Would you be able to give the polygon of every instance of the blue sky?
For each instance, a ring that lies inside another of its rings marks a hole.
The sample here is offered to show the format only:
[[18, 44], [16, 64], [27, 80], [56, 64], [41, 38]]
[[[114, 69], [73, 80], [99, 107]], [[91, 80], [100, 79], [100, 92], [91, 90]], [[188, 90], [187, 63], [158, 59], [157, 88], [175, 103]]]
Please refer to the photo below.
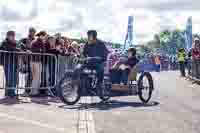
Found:
[[133, 15], [135, 19], [134, 25], [135, 37], [135, 43], [142, 43], [152, 39], [153, 35], [158, 32], [164, 29], [173, 29], [175, 28], [184, 29], [188, 17], [191, 16], [193, 17], [193, 29], [194, 33], [200, 32], [200, 0], [139, 0], [77, 0], [0, 0], [0, 36], [1, 40], [4, 36], [6, 31], [11, 29], [16, 30], [18, 37], [22, 37], [26, 36], [28, 27], [32, 26], [37, 28], [39, 30], [45, 30], [52, 34], [56, 32], [60, 32], [65, 35], [69, 37], [76, 37], [85, 36], [85, 32], [90, 28], [96, 29], [99, 33], [99, 37], [108, 41], [120, 42], [123, 44], [127, 28], [127, 20], [129, 15]]

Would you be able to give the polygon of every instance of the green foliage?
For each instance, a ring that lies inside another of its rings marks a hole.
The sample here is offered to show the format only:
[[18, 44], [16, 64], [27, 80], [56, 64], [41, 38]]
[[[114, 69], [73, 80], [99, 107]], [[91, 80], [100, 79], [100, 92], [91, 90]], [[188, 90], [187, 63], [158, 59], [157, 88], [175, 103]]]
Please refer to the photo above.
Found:
[[86, 43], [87, 41], [87, 39], [86, 38], [83, 38], [79, 39], [72, 39], [72, 41], [76, 41], [78, 44], [82, 43]]
[[117, 43], [112, 43], [112, 48], [116, 48], [117, 49], [121, 48], [121, 44]]
[[165, 30], [155, 35], [154, 34], [154, 39], [148, 42], [146, 46], [143, 46], [145, 47], [141, 49], [143, 53], [144, 52], [161, 52], [166, 54], [175, 55], [176, 53], [179, 48], [185, 48], [186, 44], [185, 41], [184, 31], [178, 30], [180, 29], [174, 29], [176, 30], [168, 31], [170, 30]]

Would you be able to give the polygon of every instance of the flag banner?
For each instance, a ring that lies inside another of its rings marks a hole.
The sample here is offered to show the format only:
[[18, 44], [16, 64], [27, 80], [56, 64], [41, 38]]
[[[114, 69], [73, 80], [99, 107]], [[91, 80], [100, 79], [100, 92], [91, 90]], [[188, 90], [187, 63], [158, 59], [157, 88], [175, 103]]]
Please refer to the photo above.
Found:
[[193, 43], [192, 38], [192, 17], [189, 17], [187, 22], [185, 34], [186, 38], [186, 48], [188, 52], [192, 47], [192, 41]]

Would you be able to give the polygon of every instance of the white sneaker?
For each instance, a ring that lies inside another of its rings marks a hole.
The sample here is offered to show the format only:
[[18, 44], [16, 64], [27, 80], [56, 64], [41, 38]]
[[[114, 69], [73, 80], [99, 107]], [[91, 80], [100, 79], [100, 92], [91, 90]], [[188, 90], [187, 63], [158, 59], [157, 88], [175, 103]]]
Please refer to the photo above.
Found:
[[137, 81], [132, 81], [132, 84], [135, 84], [133, 85], [137, 84]]

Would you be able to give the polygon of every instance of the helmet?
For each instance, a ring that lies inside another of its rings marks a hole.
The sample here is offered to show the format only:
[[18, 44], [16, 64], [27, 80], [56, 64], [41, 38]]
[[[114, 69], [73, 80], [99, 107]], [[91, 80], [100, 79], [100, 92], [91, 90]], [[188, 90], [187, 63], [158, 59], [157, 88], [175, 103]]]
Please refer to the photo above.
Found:
[[95, 30], [89, 30], [87, 33], [88, 36], [93, 36], [93, 38], [97, 38], [97, 31]]

